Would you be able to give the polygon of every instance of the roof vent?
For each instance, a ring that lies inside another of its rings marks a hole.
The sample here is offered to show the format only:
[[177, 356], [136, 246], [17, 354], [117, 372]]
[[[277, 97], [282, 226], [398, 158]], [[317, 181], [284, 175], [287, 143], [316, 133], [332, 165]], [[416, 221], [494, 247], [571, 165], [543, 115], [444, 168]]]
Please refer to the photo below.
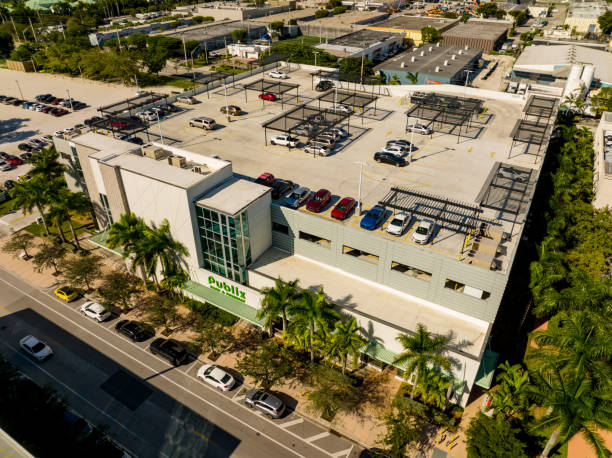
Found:
[[415, 56], [412, 56], [411, 58], [411, 62], [415, 62]]
[[463, 53], [463, 50], [459, 50], [458, 53], [460, 55], [464, 54]]
[[[405, 67], [405, 62], [401, 62], [400, 67], [403, 68]], [[414, 57], [413, 58], [414, 60]]]
[[444, 62], [444, 66], [448, 66], [449, 64], [448, 65], [448, 60], [445, 60]]
[[437, 66], [436, 65], [435, 72], [440, 72], [440, 68], [441, 67]]
[[178, 156], [172, 156], [168, 157], [168, 163], [173, 166], [175, 167], [184, 168], [186, 165], [186, 160], [184, 157]]
[[456, 60], [456, 54], [453, 54], [451, 57], [452, 60]]
[[424, 51], [421, 51], [420, 54], [420, 56], [424, 56]]
[[440, 45], [440, 44], [438, 41], [436, 44], [436, 47], [439, 47]]
[[466, 45], [464, 49], [467, 51], [468, 49], [468, 45]]
[[414, 47], [413, 50], [413, 52], [417, 52], [418, 48], [416, 47]]
[[432, 52], [433, 51], [433, 47], [431, 45], [429, 48], [429, 52]]

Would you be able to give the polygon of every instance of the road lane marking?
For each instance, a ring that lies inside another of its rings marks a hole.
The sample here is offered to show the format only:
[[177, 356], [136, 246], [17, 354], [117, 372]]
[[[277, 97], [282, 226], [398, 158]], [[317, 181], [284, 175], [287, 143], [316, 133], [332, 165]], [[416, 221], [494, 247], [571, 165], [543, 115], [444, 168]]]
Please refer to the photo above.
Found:
[[285, 423], [279, 425], [283, 428], [287, 428], [295, 425], [300, 424], [304, 422], [304, 419], [302, 418], [299, 418], [292, 420]]
[[48, 340], [52, 342], [56, 345], [60, 347], [63, 347], [63, 345], [59, 343], [59, 342], [54, 339], [50, 337], [47, 337]]
[[8, 311], [4, 306], [0, 305], [0, 309], [4, 310], [5, 312], [9, 312]]
[[192, 429], [192, 433], [193, 433], [207, 442], [215, 446], [219, 446], [213, 441], [212, 441], [202, 434], [197, 431], [193, 430]]
[[345, 450], [334, 453], [331, 455], [335, 458], [339, 458], [343, 456], [347, 458], [352, 451], [354, 447], [355, 446], [351, 446], [350, 448]]
[[[5, 280], [0, 278], [2, 282], [23, 294], [47, 309], [91, 335], [103, 343], [114, 349], [135, 362], [148, 369], [155, 374], [160, 374], [157, 376], [171, 383], [180, 389], [188, 393], [222, 413], [281, 447], [302, 458], [306, 457], [257, 429], [241, 419], [230, 414], [212, 402], [191, 391], [150, 366], [116, 346], [105, 340], [93, 332], [74, 321], [53, 308], [45, 304], [30, 294], [17, 288]], [[319, 447], [313, 444], [308, 444], [326, 455], [330, 456], [330, 453]], [[292, 431], [284, 431], [305, 442], [300, 436], [291, 432]], [[277, 424], [263, 416], [262, 419], [277, 427]], [[249, 408], [239, 403], [235, 404], [250, 412]], [[71, 310], [75, 311], [59, 300], [55, 300], [59, 303]], [[137, 348], [142, 349], [128, 340], [123, 340]], [[214, 389], [202, 384], [202, 386], [215, 393]], [[52, 296], [47, 294], [47, 298], [56, 299]], [[35, 289], [37, 291], [42, 291]]]
[[305, 441], [310, 443], [317, 440], [324, 438], [330, 435], [329, 431], [325, 431], [321, 433], [310, 437], [306, 439], [304, 439]]
[[[145, 444], [149, 445], [150, 447], [155, 448], [154, 446], [111, 416], [99, 408], [83, 396], [79, 394], [48, 371], [43, 368], [39, 365], [32, 361], [15, 348], [0, 339], [0, 344], [11, 349], [16, 354], [37, 369], [44, 373], [51, 378], [64, 387], [69, 391], [85, 402], [110, 420], [115, 423]], [[169, 456], [164, 454], [160, 451], [165, 456]]]

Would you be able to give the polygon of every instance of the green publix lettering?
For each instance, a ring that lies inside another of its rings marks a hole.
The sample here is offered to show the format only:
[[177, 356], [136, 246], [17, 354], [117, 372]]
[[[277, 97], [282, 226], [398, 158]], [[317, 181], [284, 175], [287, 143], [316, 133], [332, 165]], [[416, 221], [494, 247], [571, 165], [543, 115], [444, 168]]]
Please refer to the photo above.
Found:
[[242, 301], [246, 301], [246, 296], [244, 291], [240, 291], [238, 287], [233, 285], [230, 285], [223, 281], [216, 280], [213, 276], [208, 276], [209, 287], [222, 293], [229, 296], [232, 296]]

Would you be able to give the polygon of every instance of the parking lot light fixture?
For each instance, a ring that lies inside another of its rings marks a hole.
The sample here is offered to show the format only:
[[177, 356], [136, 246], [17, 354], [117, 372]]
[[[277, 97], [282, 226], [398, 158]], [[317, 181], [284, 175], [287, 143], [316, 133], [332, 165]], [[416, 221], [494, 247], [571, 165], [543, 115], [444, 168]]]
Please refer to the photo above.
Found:
[[66, 89], [68, 95], [68, 99], [70, 103], [70, 107], [73, 112], [74, 110], [72, 100], [70, 96], [69, 89]]
[[226, 115], [228, 122], [231, 122], [231, 116], [229, 110], [227, 94], [227, 85], [225, 81], [224, 82], [224, 89], [225, 99]]
[[360, 166], [359, 186], [358, 188], [358, 207], [359, 215], [361, 215], [362, 211], [362, 201], [361, 197], [362, 183], [363, 167], [367, 165], [365, 162], [359, 161], [354, 163]]
[[317, 55], [321, 52], [313, 52], [315, 60], [315, 72], [317, 69]]
[[161, 144], [164, 145], [164, 141], [162, 133], [161, 125], [159, 116], [159, 112], [156, 111], [155, 113], [156, 113], [159, 130], [160, 140]]
[[[413, 140], [414, 142], [414, 129], [415, 131], [414, 127], [411, 131], [410, 148], [410, 150], [408, 159], [408, 163], [409, 165], [412, 159], [413, 145], [414, 145]], [[412, 118], [413, 117], [409, 117], [408, 122], [411, 126], [410, 121]]]
[[15, 81], [17, 85], [17, 87], [19, 91], [21, 99], [24, 100], [24, 98], [19, 84], [18, 80], [15, 80]]

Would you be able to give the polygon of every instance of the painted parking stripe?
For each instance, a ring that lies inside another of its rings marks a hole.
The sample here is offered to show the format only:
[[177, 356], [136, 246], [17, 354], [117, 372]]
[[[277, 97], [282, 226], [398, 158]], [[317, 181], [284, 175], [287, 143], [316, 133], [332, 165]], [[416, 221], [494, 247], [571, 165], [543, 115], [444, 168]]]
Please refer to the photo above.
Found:
[[306, 439], [305, 440], [305, 441], [310, 443], [315, 441], [326, 437], [330, 435], [331, 434], [327, 431], [325, 431], [321, 433], [310, 437]]
[[239, 394], [241, 395], [237, 395], [232, 398], [234, 401], [239, 402], [245, 399], [245, 394]]
[[284, 428], [287, 428], [295, 425], [300, 424], [304, 422], [304, 419], [302, 418], [298, 418], [296, 419], [295, 419], [279, 425], [280, 426]]
[[341, 451], [337, 452], [332, 454], [332, 457], [337, 458], [344, 457], [348, 457], [352, 450], [353, 450], [354, 446], [351, 446], [351, 448]]

